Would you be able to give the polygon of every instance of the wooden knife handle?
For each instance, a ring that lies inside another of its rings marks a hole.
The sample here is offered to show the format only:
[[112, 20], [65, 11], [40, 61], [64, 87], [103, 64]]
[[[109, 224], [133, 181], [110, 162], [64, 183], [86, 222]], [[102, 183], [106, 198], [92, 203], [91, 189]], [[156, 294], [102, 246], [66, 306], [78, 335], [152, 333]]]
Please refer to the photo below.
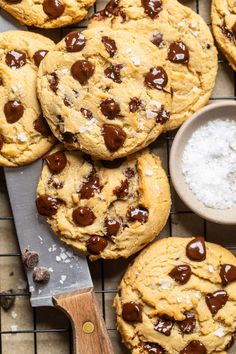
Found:
[[114, 354], [110, 340], [96, 299], [93, 289], [85, 289], [85, 290], [76, 292], [61, 294], [53, 297], [54, 304], [64, 311], [69, 317], [72, 324], [74, 338], [74, 354]]

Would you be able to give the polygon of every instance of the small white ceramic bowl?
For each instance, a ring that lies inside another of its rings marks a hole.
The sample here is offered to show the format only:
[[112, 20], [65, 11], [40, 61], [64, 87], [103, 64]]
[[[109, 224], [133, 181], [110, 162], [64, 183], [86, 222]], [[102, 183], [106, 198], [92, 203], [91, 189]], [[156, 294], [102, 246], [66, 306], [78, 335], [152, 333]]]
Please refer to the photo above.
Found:
[[210, 208], [206, 206], [200, 201], [197, 198], [190, 189], [185, 180], [185, 177], [182, 172], [181, 163], [182, 157], [185, 147], [191, 136], [199, 127], [206, 124], [210, 121], [217, 119], [225, 120], [228, 119], [236, 121], [236, 102], [232, 101], [223, 101], [210, 104], [197, 112], [189, 119], [184, 123], [177, 133], [173, 142], [170, 155], [170, 172], [173, 185], [178, 195], [187, 206], [197, 214], [208, 220], [216, 223], [232, 225], [236, 224], [236, 206], [229, 209], [225, 209], [223, 210]]

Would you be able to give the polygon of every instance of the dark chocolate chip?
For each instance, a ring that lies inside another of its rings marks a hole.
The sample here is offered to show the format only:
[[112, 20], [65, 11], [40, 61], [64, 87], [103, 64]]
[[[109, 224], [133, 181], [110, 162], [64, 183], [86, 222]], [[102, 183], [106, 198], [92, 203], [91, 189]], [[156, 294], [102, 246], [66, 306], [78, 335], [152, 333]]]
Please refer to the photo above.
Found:
[[155, 32], [153, 35], [152, 40], [151, 38], [151, 42], [156, 46], [159, 47], [163, 46], [164, 43], [163, 38], [163, 34], [159, 32]]
[[120, 147], [122, 147], [124, 143], [126, 138], [126, 134], [124, 130], [119, 126], [118, 125], [104, 124], [102, 129], [102, 133], [104, 140], [106, 146], [109, 151], [113, 152], [117, 151]]
[[102, 39], [102, 43], [104, 44], [105, 48], [108, 53], [110, 57], [112, 57], [116, 54], [117, 50], [117, 48], [115, 40], [112, 39], [106, 36], [103, 36]]
[[63, 153], [65, 152], [58, 151], [50, 155], [45, 156], [44, 159], [46, 162], [49, 168], [54, 174], [58, 174], [63, 171], [67, 163], [67, 159], [65, 154]]
[[44, 136], [47, 137], [51, 135], [52, 134], [49, 126], [46, 120], [43, 116], [44, 115], [40, 115], [34, 122], [34, 129], [40, 133]]
[[134, 177], [135, 173], [135, 171], [129, 167], [125, 169], [123, 173], [126, 177], [130, 179], [130, 178]]
[[4, 106], [4, 112], [7, 122], [10, 124], [16, 123], [23, 115], [24, 113], [24, 106], [19, 102], [15, 100], [13, 101], [8, 101]]
[[228, 264], [224, 264], [220, 266], [220, 276], [222, 281], [222, 285], [225, 286], [234, 281], [236, 281], [236, 267], [234, 265]]
[[150, 354], [164, 354], [166, 353], [164, 349], [159, 345], [157, 343], [145, 342], [147, 343], [143, 343], [143, 349], [149, 353]]
[[185, 64], [189, 62], [189, 52], [188, 48], [184, 42], [180, 41], [175, 41], [170, 44], [168, 51], [168, 60], [169, 60], [174, 63], [176, 63]]
[[56, 73], [52, 73], [51, 76], [51, 78], [49, 80], [49, 85], [51, 90], [55, 92], [57, 91], [59, 82], [59, 78], [57, 77]]
[[127, 178], [126, 180], [122, 181], [121, 180], [121, 185], [116, 187], [113, 191], [113, 193], [118, 199], [122, 199], [128, 196], [129, 192], [129, 183]]
[[53, 198], [47, 195], [40, 195], [36, 200], [36, 206], [39, 214], [47, 217], [51, 217], [57, 213], [57, 211], [61, 204], [61, 201], [57, 198]]
[[70, 107], [71, 105], [71, 103], [69, 99], [67, 99], [69, 98], [65, 96], [63, 100], [64, 103], [66, 107]]
[[141, 0], [144, 11], [149, 17], [153, 19], [157, 17], [162, 10], [163, 9], [163, 5], [161, 0]]
[[95, 13], [93, 16], [96, 20], [101, 20], [105, 18], [110, 16], [110, 15], [114, 13], [114, 12], [117, 8], [119, 3], [119, 0], [112, 0], [108, 2], [108, 3], [103, 10], [100, 11]]
[[70, 145], [74, 144], [77, 140], [75, 135], [74, 134], [69, 132], [64, 132], [66, 133], [62, 133], [62, 140], [65, 145], [67, 144]]
[[206, 302], [207, 305], [212, 314], [215, 315], [220, 309], [224, 307], [228, 300], [228, 295], [226, 291], [222, 290], [219, 290], [212, 293], [207, 294], [205, 298]]
[[39, 254], [37, 252], [28, 250], [29, 249], [25, 249], [22, 255], [22, 259], [24, 264], [27, 269], [34, 269], [37, 265], [39, 261]]
[[233, 34], [226, 26], [225, 20], [222, 25], [223, 26], [218, 26], [221, 28], [223, 35], [229, 39], [229, 40], [233, 40], [234, 35]]
[[47, 284], [50, 279], [50, 274], [49, 270], [45, 267], [38, 267], [34, 269], [32, 277], [33, 277], [33, 281], [38, 284]]
[[101, 102], [100, 107], [102, 113], [106, 118], [110, 119], [110, 120], [115, 118], [119, 116], [120, 112], [120, 107], [118, 103], [113, 99], [111, 98], [109, 98]]
[[180, 354], [207, 354], [207, 351], [205, 346], [201, 342], [197, 340], [194, 340], [190, 342], [185, 348], [180, 351]]
[[194, 314], [189, 312], [186, 312], [185, 314], [184, 312], [185, 318], [183, 321], [178, 321], [177, 324], [183, 334], [189, 334], [193, 333], [194, 330], [196, 326], [196, 319]]
[[108, 169], [112, 169], [120, 167], [125, 160], [124, 158], [117, 158], [119, 159], [115, 159], [111, 161], [105, 160], [101, 160], [101, 162], [104, 167]]
[[130, 322], [142, 322], [142, 306], [132, 301], [130, 302], [124, 303], [122, 307], [122, 316], [125, 321]]
[[59, 0], [44, 0], [43, 3], [43, 10], [47, 15], [49, 18], [54, 19], [55, 19], [61, 16], [63, 13], [65, 9], [65, 5]]
[[135, 113], [137, 111], [141, 104], [141, 101], [136, 97], [133, 98], [132, 97], [129, 103], [129, 108], [130, 112]]
[[20, 68], [26, 64], [26, 55], [24, 52], [16, 50], [10, 50], [6, 55], [6, 59], [5, 57], [6, 64], [10, 67], [15, 69], [19, 69]]
[[2, 310], [7, 311], [11, 308], [12, 308], [15, 302], [15, 296], [13, 296], [11, 295], [15, 292], [11, 289], [3, 292], [0, 292], [0, 306], [4, 309]]
[[4, 138], [2, 134], [0, 134], [0, 151], [3, 147], [4, 143]]
[[150, 69], [148, 73], [145, 74], [145, 84], [149, 87], [153, 89], [163, 90], [166, 85], [167, 85], [168, 81], [168, 76], [166, 72], [163, 68], [158, 66], [159, 67], [154, 67]]
[[88, 226], [92, 224], [96, 218], [93, 212], [90, 208], [86, 207], [78, 207], [78, 208], [74, 210], [72, 214], [73, 220], [77, 225], [82, 226]]
[[93, 117], [93, 115], [91, 111], [87, 109], [83, 108], [81, 108], [80, 111], [85, 118], [88, 119], [92, 119]]
[[163, 317], [163, 318], [158, 319], [158, 320], [154, 328], [157, 332], [161, 333], [167, 336], [170, 336], [171, 334], [172, 328], [174, 324], [172, 320], [168, 318]]
[[123, 65], [122, 64], [118, 64], [116, 65], [111, 65], [107, 67], [104, 71], [105, 76], [110, 79], [117, 83], [121, 83], [122, 81], [121, 77], [121, 73], [120, 72], [123, 67]]
[[95, 69], [93, 64], [90, 61], [86, 60], [77, 60], [71, 67], [71, 73], [74, 79], [78, 80], [79, 81], [81, 85], [85, 85], [92, 76], [94, 72]]
[[77, 31], [70, 32], [65, 38], [66, 48], [67, 51], [70, 52], [78, 52], [82, 50], [84, 48], [86, 43], [86, 39], [84, 34], [77, 30]]
[[121, 225], [119, 221], [114, 219], [108, 218], [106, 218], [104, 224], [106, 231], [106, 236], [112, 237], [110, 236], [116, 236], [118, 233]]
[[46, 50], [39, 50], [35, 52], [33, 56], [34, 61], [36, 66], [39, 67], [39, 66], [41, 62], [47, 54], [49, 52]]
[[200, 237], [197, 237], [187, 244], [186, 249], [186, 254], [188, 258], [194, 261], [202, 261], [206, 259], [206, 252], [205, 241], [203, 237], [199, 236]]
[[17, 4], [22, 2], [22, 0], [4, 0], [9, 4]]
[[137, 221], [138, 221], [141, 223], [145, 223], [148, 221], [149, 213], [148, 209], [142, 206], [136, 206], [138, 207], [133, 207], [129, 208], [128, 212], [127, 213], [128, 220], [132, 222]]
[[235, 22], [231, 29], [234, 36], [236, 39], [236, 22]]
[[93, 235], [95, 236], [91, 236], [87, 242], [87, 251], [92, 254], [94, 255], [98, 255], [104, 250], [108, 243], [108, 241], [103, 237], [99, 237], [101, 236]]
[[102, 185], [101, 187], [99, 180], [99, 177], [95, 175], [91, 175], [93, 176], [90, 176], [87, 182], [83, 183], [79, 191], [80, 200], [81, 199], [89, 199], [95, 195], [95, 193], [100, 193], [102, 189]]
[[169, 274], [169, 276], [173, 279], [178, 283], [182, 285], [182, 284], [186, 284], [189, 280], [191, 276], [191, 267], [188, 265], [180, 265], [175, 267], [174, 267]]
[[167, 111], [162, 107], [157, 113], [156, 120], [156, 122], [162, 124], [162, 125], [166, 123], [169, 119], [170, 117], [170, 113]]

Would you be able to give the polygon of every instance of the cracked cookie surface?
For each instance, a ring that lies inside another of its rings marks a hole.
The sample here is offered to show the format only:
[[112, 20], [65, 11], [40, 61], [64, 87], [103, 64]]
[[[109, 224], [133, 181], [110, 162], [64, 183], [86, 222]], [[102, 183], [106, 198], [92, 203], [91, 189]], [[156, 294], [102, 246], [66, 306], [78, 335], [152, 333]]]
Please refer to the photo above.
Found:
[[27, 164], [35, 160], [45, 154], [53, 145], [54, 139], [46, 120], [43, 118], [40, 106], [36, 94], [36, 81], [39, 63], [51, 48], [55, 45], [52, 41], [38, 34], [30, 33], [23, 31], [8, 31], [0, 34], [0, 107], [1, 111], [0, 122], [0, 166], [15, 166]]
[[233, 69], [236, 70], [236, 2], [231, 0], [212, 0], [212, 26], [214, 35], [219, 46], [222, 51], [226, 57]]
[[[101, 27], [117, 29], [125, 29], [129, 31], [133, 31], [142, 37], [154, 43], [158, 49], [161, 49], [169, 63], [172, 85], [173, 95], [171, 113], [170, 119], [165, 126], [166, 130], [174, 129], [178, 127], [196, 111], [207, 103], [214, 87], [218, 64], [217, 63], [217, 54], [212, 35], [207, 25], [202, 18], [189, 8], [181, 4], [175, 0], [111, 0], [105, 8], [96, 14], [89, 24], [89, 28], [99, 28]], [[189, 58], [185, 57], [188, 52]]]
[[44, 114], [55, 136], [70, 149], [79, 149], [97, 158], [110, 160], [124, 156], [137, 151], [151, 143], [164, 129], [165, 124], [168, 120], [171, 101], [171, 82], [167, 63], [161, 51], [155, 50], [155, 46], [149, 41], [123, 30], [107, 29], [84, 30], [83, 34], [77, 31], [71, 33], [57, 45], [55, 50], [48, 54], [39, 69], [38, 90], [40, 100]]
[[204, 354], [226, 354], [233, 343], [233, 338], [236, 328], [236, 259], [234, 255], [222, 247], [212, 243], [204, 242], [203, 237], [189, 238], [170, 237], [156, 242], [141, 252], [132, 265], [130, 265], [120, 284], [119, 291], [113, 303], [117, 313], [117, 325], [124, 342], [133, 354], [147, 354], [151, 353], [160, 354], [189, 354], [193, 353]]
[[128, 257], [142, 248], [160, 233], [166, 222], [170, 211], [170, 193], [168, 179], [161, 165], [160, 159], [146, 150], [123, 159], [111, 161], [94, 161], [87, 155], [77, 151], [63, 151], [61, 147], [57, 147], [50, 155], [45, 157], [46, 162], [43, 168], [37, 191], [36, 203], [39, 214], [46, 216], [49, 224], [60, 239], [80, 251], [89, 255], [90, 259]]

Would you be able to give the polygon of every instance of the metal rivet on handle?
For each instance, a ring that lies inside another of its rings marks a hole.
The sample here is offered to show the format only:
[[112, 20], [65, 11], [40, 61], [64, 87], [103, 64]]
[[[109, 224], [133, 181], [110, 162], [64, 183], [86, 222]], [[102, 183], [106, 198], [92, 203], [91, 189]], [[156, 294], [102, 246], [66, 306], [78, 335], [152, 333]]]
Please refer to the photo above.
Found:
[[95, 328], [93, 323], [89, 321], [88, 321], [84, 323], [82, 328], [84, 333], [89, 334], [93, 333], [94, 332], [94, 328]]

